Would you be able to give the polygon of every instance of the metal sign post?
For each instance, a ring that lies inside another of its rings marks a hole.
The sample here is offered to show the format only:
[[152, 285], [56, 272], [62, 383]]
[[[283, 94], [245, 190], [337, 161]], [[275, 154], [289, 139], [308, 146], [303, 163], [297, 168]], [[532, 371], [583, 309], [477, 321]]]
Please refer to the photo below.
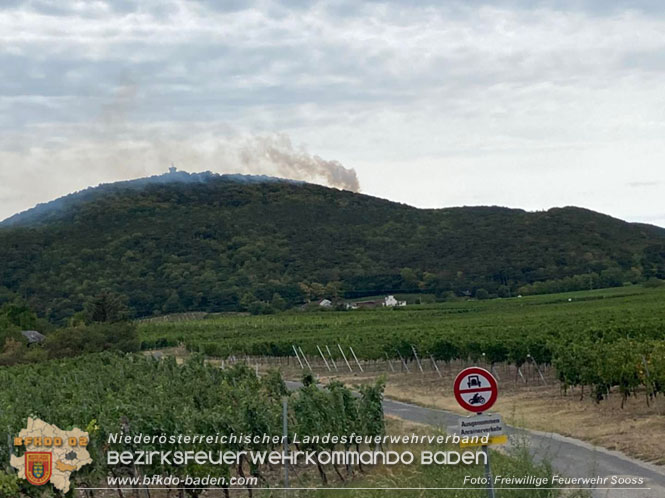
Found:
[[491, 471], [490, 462], [490, 455], [489, 450], [487, 445], [483, 445], [482, 450], [485, 455], [485, 476], [487, 481], [487, 485], [488, 493], [489, 498], [495, 498], [495, 492], [493, 484], [493, 479]]
[[[289, 449], [288, 436], [288, 398], [284, 396], [283, 401], [283, 439], [284, 437], [283, 446], [284, 456], [287, 457]], [[288, 463], [285, 457], [284, 470], [284, 487], [289, 489], [289, 484]]]
[[[456, 399], [461, 406], [468, 411], [475, 412], [477, 417], [481, 417], [486, 409], [487, 410], [495, 403], [498, 396], [498, 385], [496, 380], [490, 372], [482, 368], [476, 367], [472, 367], [462, 370], [456, 377], [453, 388]], [[482, 449], [485, 456], [485, 475], [488, 494], [489, 498], [495, 498], [495, 493], [490, 463], [490, 453], [487, 444], [483, 444]]]

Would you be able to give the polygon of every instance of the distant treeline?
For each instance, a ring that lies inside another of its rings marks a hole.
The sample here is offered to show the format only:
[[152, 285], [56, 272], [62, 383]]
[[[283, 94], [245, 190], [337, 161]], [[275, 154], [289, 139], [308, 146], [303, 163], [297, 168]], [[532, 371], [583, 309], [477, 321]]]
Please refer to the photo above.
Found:
[[489, 297], [613, 286], [665, 277], [665, 230], [653, 226], [632, 224], [580, 208], [563, 208], [534, 213], [495, 207], [476, 207], [424, 210], [372, 197], [312, 185], [281, 182], [245, 183], [214, 177], [196, 184], [169, 183], [128, 187], [128, 183], [99, 187], [51, 212], [43, 205], [37, 214], [13, 219], [13, 224], [0, 227], [0, 303], [21, 298], [40, 315], [61, 323], [82, 310], [90, 298], [106, 289], [126, 295], [134, 317], [193, 311], [250, 311], [260, 313], [284, 309], [323, 298], [334, 300], [389, 293], [427, 293], [445, 299], [456, 296]]

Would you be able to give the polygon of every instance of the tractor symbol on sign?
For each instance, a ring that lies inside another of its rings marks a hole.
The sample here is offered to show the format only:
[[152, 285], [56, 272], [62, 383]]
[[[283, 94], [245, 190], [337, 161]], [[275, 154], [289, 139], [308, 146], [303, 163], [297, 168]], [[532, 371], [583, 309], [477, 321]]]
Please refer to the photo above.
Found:
[[479, 376], [477, 375], [470, 375], [467, 380], [467, 385], [469, 389], [476, 387], [481, 387], [481, 381]]

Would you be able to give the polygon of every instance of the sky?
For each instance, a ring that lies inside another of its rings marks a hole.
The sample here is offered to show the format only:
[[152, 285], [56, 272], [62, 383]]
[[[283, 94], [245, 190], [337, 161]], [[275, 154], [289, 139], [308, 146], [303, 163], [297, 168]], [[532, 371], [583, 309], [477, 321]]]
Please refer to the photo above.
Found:
[[427, 208], [467, 205], [497, 205], [535, 210], [568, 205], [582, 206], [626, 220], [665, 225], [665, 3], [658, 1], [571, 0], [555, 2], [516, 0], [430, 2], [394, 1], [222, 1], [204, 0], [90, 1], [2, 0], [0, 10], [0, 219], [89, 185], [164, 173], [172, 162], [181, 170], [278, 175], [353, 189], [376, 196]]

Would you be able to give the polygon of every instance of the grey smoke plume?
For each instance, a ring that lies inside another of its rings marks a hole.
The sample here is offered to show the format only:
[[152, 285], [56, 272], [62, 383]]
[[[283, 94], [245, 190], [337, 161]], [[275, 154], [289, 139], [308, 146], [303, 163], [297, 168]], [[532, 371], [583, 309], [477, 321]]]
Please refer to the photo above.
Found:
[[57, 140], [36, 142], [34, 137], [10, 137], [0, 137], [0, 164], [13, 166], [0, 169], [0, 220], [15, 213], [89, 186], [165, 173], [172, 161], [181, 170], [192, 172], [209, 171], [222, 174], [235, 173], [271, 176], [314, 183], [359, 192], [359, 183], [355, 170], [344, 166], [338, 161], [324, 159], [292, 144], [288, 135], [277, 135], [229, 138], [226, 134], [209, 130], [191, 133], [152, 128], [148, 129], [125, 127], [119, 123], [120, 132], [101, 126], [86, 133], [80, 128], [74, 128], [70, 134], [61, 129]]
[[126, 127], [129, 113], [136, 103], [138, 87], [134, 82], [128, 79], [123, 85], [116, 87], [109, 101], [102, 104], [101, 109], [100, 123], [106, 128], [108, 132], [114, 129]]
[[316, 155], [311, 155], [303, 149], [297, 150], [287, 135], [278, 135], [276, 136], [252, 137], [239, 149], [239, 158], [247, 172], [251, 172], [258, 167], [262, 172], [266, 166], [274, 168], [276, 176], [300, 180], [317, 182], [323, 180], [327, 185], [356, 192], [360, 189], [358, 178], [354, 169], [345, 167], [336, 160], [326, 160]]
[[65, 125], [59, 124], [24, 133], [0, 134], [0, 165], [12, 165], [0, 168], [0, 220], [12, 214], [69, 193], [102, 183], [139, 178], [164, 173], [172, 161], [179, 169], [191, 172], [210, 171], [217, 173], [235, 173], [274, 176], [288, 179], [305, 181], [359, 192], [359, 183], [355, 170], [344, 166], [335, 160], [327, 160], [307, 152], [302, 146], [296, 148], [286, 134], [247, 137], [227, 124], [204, 122], [182, 124], [169, 122], [138, 123], [131, 120], [131, 112], [140, 102], [140, 87], [127, 77], [106, 102], [102, 104], [97, 119], [88, 123]]
[[129, 121], [130, 111], [138, 104], [141, 97], [138, 86], [128, 74], [101, 108], [101, 118], [94, 129], [97, 141], [104, 142], [98, 162], [94, 159], [96, 145], [85, 147], [91, 163], [99, 163], [105, 169], [123, 171], [131, 176], [143, 176], [147, 173], [161, 173], [173, 160], [179, 168], [192, 172], [207, 170], [219, 173], [239, 173], [267, 175], [322, 184], [355, 192], [359, 191], [359, 182], [355, 171], [334, 160], [327, 160], [307, 152], [302, 146], [296, 148], [287, 134], [245, 137], [235, 135], [228, 127], [225, 133], [209, 129], [200, 134], [190, 131], [183, 136], [173, 130], [155, 129], [142, 131]]

